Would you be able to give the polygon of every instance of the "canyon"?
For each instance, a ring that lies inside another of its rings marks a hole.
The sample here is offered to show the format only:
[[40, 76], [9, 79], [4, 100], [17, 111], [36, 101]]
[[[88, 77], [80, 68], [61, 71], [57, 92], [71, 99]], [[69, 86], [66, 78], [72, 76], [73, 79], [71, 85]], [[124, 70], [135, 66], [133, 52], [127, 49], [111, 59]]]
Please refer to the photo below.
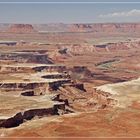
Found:
[[20, 24], [0, 24], [0, 109], [0, 138], [29, 138], [47, 138], [49, 137], [54, 139], [66, 137], [69, 138], [87, 138], [114, 137], [118, 138], [125, 137], [131, 137], [129, 138], [139, 137], [140, 107], [139, 99], [140, 75], [140, 49], [139, 51], [140, 41], [139, 37], [140, 33], [140, 23], [101, 23], [97, 24], [44, 24], [40, 25]]

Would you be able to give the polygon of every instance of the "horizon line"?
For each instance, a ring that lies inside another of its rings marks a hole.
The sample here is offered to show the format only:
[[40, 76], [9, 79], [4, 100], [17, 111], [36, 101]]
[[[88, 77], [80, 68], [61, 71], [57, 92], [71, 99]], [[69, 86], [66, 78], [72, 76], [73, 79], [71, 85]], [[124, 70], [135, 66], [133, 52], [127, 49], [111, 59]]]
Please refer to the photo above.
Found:
[[37, 23], [23, 22], [16, 22], [18, 23], [14, 22], [0, 22], [0, 24], [136, 24], [140, 23], [140, 21], [137, 21], [133, 22], [68, 22], [70, 23], [62, 22], [51, 22], [41, 23]]
[[40, 2], [34, 2], [36, 1], [32, 2], [31, 1], [25, 2], [20, 1], [22, 2], [17, 1], [19, 2], [15, 2], [9, 1], [10, 2], [6, 1], [8, 2], [0, 2], [0, 4], [140, 4], [140, 2], [135, 2], [137, 1], [131, 2], [120, 1], [118, 2], [108, 2], [110, 1], [102, 2], [77, 2], [79, 1], [71, 2], [67, 1], [69, 2], [61, 2], [63, 1], [57, 2], [59, 1], [54, 2], [48, 1], [50, 2], [42, 2], [44, 1]]

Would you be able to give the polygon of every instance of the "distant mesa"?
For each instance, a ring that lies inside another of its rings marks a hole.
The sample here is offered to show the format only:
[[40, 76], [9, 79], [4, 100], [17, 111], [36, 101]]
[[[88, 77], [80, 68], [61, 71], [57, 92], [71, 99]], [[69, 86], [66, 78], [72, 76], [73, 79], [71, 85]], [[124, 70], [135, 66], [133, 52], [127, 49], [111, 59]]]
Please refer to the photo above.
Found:
[[78, 24], [63, 24], [58, 23], [54, 24], [49, 23], [47, 24], [12, 24], [0, 24], [0, 31], [4, 32], [19, 33], [26, 33], [43, 32], [84, 32], [101, 33], [109, 33], [113, 34], [120, 33], [140, 33], [140, 23], [92, 23], [88, 24], [84, 23]]
[[96, 24], [75, 24], [71, 25], [70, 30], [70, 31], [75, 32], [112, 32], [110, 33], [115, 32], [140, 32], [140, 23], [98, 23]]
[[33, 28], [33, 26], [29, 24], [28, 24], [13, 24], [9, 27], [8, 32], [17, 33], [33, 33], [37, 31]]

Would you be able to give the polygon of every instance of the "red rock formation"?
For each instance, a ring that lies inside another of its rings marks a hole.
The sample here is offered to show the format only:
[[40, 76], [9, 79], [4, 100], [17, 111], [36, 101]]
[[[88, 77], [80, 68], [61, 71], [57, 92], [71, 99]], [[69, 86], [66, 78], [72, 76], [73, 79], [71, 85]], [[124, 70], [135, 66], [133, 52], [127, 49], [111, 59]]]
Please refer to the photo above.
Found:
[[140, 32], [140, 24], [138, 23], [100, 23], [96, 24], [74, 24], [70, 26], [70, 31], [75, 32]]
[[[22, 30], [20, 29], [22, 31], [31, 32], [33, 28], [37, 31], [54, 32], [92, 32], [99, 33], [97, 32], [113, 33], [111, 34], [116, 33], [133, 32], [139, 33], [140, 31], [140, 23], [101, 23], [79, 24], [63, 24], [58, 23], [56, 24], [35, 24], [32, 26], [33, 25], [27, 24], [12, 24], [14, 25], [8, 24], [0, 24], [0, 31], [6, 31], [6, 30], [9, 26], [11, 28], [8, 31], [17, 32], [17, 29], [22, 28]], [[29, 28], [31, 29], [28, 29]]]
[[139, 39], [138, 41], [124, 42], [110, 43], [106, 44], [105, 47], [109, 47], [107, 48], [111, 51], [117, 51], [118, 49], [121, 50], [126, 50], [131, 49], [138, 48], [140, 44], [140, 43]]
[[93, 45], [83, 44], [73, 44], [71, 45], [61, 46], [60, 48], [61, 52], [63, 50], [67, 51], [65, 53], [70, 56], [73, 55], [79, 55], [91, 52], [91, 53], [95, 51], [94, 48], [94, 46]]
[[32, 25], [28, 24], [13, 24], [13, 26], [12, 24], [8, 30], [9, 32], [16, 33], [30, 33], [35, 32], [35, 31]]
[[105, 92], [95, 89], [93, 91], [93, 96], [87, 103], [88, 106], [93, 106], [98, 109], [102, 109], [110, 107], [112, 108], [112, 107], [117, 105], [118, 101], [112, 97], [113, 96], [109, 93]]

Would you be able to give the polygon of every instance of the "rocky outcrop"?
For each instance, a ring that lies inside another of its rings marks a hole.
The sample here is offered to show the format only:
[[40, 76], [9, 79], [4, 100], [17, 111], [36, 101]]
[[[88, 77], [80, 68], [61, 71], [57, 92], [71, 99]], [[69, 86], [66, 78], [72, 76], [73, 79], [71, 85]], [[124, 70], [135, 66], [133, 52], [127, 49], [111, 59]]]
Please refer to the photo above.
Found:
[[73, 45], [69, 45], [60, 47], [60, 52], [66, 51], [65, 52], [65, 54], [69, 55], [67, 56], [76, 55], [80, 55], [85, 54], [91, 52], [91, 53], [95, 51], [94, 46], [93, 45], [85, 44], [71, 44]]
[[73, 71], [71, 72], [83, 73], [83, 72], [90, 73], [90, 72], [86, 66], [74, 66], [71, 70]]
[[[87, 54], [91, 53], [108, 52], [116, 51], [121, 50], [125, 50], [134, 49], [138, 48], [140, 44], [140, 40], [138, 39], [136, 40], [130, 40], [120, 41], [112, 43], [108, 43], [96, 44], [98, 45], [94, 44], [94, 45], [84, 43], [82, 44], [68, 44], [58, 45], [59, 50], [58, 50], [57, 54], [59, 54], [57, 58], [59, 58], [63, 57], [64, 59], [68, 57], [74, 56]], [[52, 58], [54, 57], [53, 55]]]
[[63, 87], [68, 87], [66, 86], [73, 87], [76, 89], [78, 89], [84, 92], [86, 92], [86, 88], [85, 90], [84, 85], [83, 83], [73, 83], [75, 84], [70, 83], [68, 84], [64, 84]]
[[32, 63], [40, 63], [47, 64], [51, 64], [53, 63], [50, 59], [46, 54], [39, 54], [31, 52], [17, 52], [13, 53], [10, 53], [0, 54], [0, 59], [3, 60], [14, 60], [18, 62], [25, 63], [25, 62]]
[[7, 46], [14, 46], [18, 43], [15, 41], [1, 41], [0, 44], [0, 46], [6, 45]]
[[53, 75], [49, 74], [51, 75], [46, 75], [41, 78], [50, 79], [63, 79], [61, 78], [66, 79], [70, 79], [70, 75], [69, 74], [65, 74], [64, 73], [60, 74], [51, 74]]
[[63, 80], [54, 82], [50, 82], [49, 85], [49, 90], [52, 90], [50, 91], [54, 90], [58, 90], [61, 85], [68, 83], [70, 83], [72, 81], [69, 79], [65, 80]]
[[73, 80], [81, 80], [85, 78], [90, 78], [92, 76], [92, 72], [85, 66], [75, 66], [73, 67], [72, 67], [68, 69], [69, 73]]
[[15, 127], [22, 123], [23, 123], [23, 118], [22, 113], [17, 113], [16, 115], [10, 118], [6, 119], [1, 119], [0, 122], [0, 127], [6, 128]]
[[138, 48], [140, 44], [140, 40], [135, 40], [137, 41], [128, 41], [124, 42], [110, 43], [106, 44], [106, 48], [107, 46], [109, 50], [112, 51], [117, 51], [118, 49], [121, 50], [125, 50]]
[[19, 89], [30, 90], [34, 89], [35, 91], [38, 87], [40, 90], [34, 92], [37, 92], [33, 94], [41, 94], [39, 95], [45, 94], [46, 91], [51, 90], [51, 91], [53, 90], [57, 90], [61, 85], [66, 83], [70, 83], [72, 81], [69, 79], [56, 80], [58, 79], [54, 80], [54, 82], [49, 82], [48, 80], [48, 83], [44, 81], [45, 82], [39, 82], [33, 83], [35, 82], [29, 82], [29, 83], [25, 81], [26, 82], [16, 83], [13, 81], [13, 83], [0, 83], [0, 88], [3, 89], [12, 90], [12, 89], [14, 90]]
[[[47, 108], [35, 109], [29, 110], [22, 112], [17, 113], [16, 115], [7, 119], [0, 119], [0, 127], [7, 128], [15, 127], [18, 126], [24, 122], [28, 120], [30, 120], [34, 118], [35, 117], [40, 117], [38, 118], [46, 116], [59, 115], [63, 114], [65, 111], [65, 104], [63, 103], [59, 104], [61, 103], [55, 105], [51, 108]], [[61, 109], [61, 113], [60, 111]]]
[[110, 93], [101, 91], [96, 89], [95, 87], [93, 90], [93, 96], [87, 103], [88, 106], [92, 106], [97, 109], [101, 109], [110, 108], [111, 106], [111, 108], [116, 106], [118, 102], [116, 99], [114, 99]]
[[14, 24], [10, 26], [8, 30], [8, 32], [15, 33], [31, 33], [36, 32], [32, 25], [28, 24]]
[[[50, 65], [44, 64], [37, 66], [37, 64], [35, 63], [28, 63], [28, 64], [27, 66], [26, 63], [24, 67], [20, 65], [21, 64], [23, 63], [19, 63], [19, 66], [17, 65], [18, 66], [8, 65], [1, 65], [0, 68], [0, 72], [26, 72], [24, 71], [29, 72], [39, 72], [43, 71], [50, 72], [62, 72], [66, 70], [66, 67], [62, 65], [52, 65], [54, 64]], [[53, 77], [49, 79], [52, 79], [54, 77], [55, 79], [54, 75], [52, 76], [47, 75], [46, 78]], [[56, 75], [56, 77], [59, 76], [57, 77], [62, 77], [61, 75], [57, 74], [59, 75]], [[66, 74], [62, 76], [65, 76], [63, 77], [68, 77], [68, 75], [66, 76]], [[30, 64], [32, 65], [30, 66], [29, 66]]]
[[95, 92], [98, 93], [100, 94], [98, 95], [107, 95], [108, 103], [113, 103], [113, 100], [117, 102], [117, 104], [114, 104], [118, 107], [125, 108], [129, 106], [136, 100], [140, 97], [133, 95], [139, 93], [140, 88], [139, 86], [140, 82], [140, 78], [136, 78], [138, 79], [128, 80], [130, 81], [121, 82], [110, 84], [106, 84], [99, 86], [95, 87]]
[[96, 51], [99, 52], [97, 51], [111, 52], [123, 50], [130, 50], [131, 49], [132, 50], [138, 48], [140, 44], [140, 40], [139, 39], [137, 40], [130, 40], [122, 41], [121, 43], [121, 41], [113, 43], [107, 43], [99, 45], [95, 45]]

